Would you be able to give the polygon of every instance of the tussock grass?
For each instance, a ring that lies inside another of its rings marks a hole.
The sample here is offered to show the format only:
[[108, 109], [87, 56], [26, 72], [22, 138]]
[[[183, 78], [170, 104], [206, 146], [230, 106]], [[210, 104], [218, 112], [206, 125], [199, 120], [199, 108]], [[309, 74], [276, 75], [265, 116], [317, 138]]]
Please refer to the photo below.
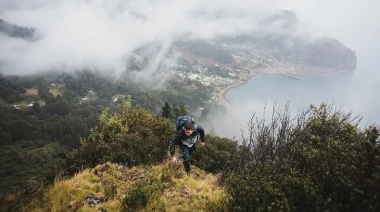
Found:
[[[109, 211], [199, 211], [208, 211], [207, 208], [212, 202], [216, 202], [223, 196], [224, 192], [222, 188], [217, 185], [218, 177], [212, 174], [207, 173], [193, 166], [192, 175], [188, 177], [183, 170], [182, 166], [172, 166], [168, 163], [152, 166], [141, 166], [130, 168], [115, 164], [107, 163], [98, 166], [92, 169], [87, 169], [68, 179], [57, 178], [54, 184], [43, 196], [43, 200], [35, 200], [28, 206], [24, 208], [24, 211], [95, 211], [102, 209]], [[100, 198], [106, 200], [94, 206], [89, 206], [85, 199], [89, 196]]]
[[184, 175], [181, 177], [174, 179], [172, 185], [164, 191], [164, 194], [160, 198], [160, 204], [168, 211], [207, 211], [207, 206], [210, 202], [217, 201], [221, 198], [224, 193], [223, 188], [219, 187], [217, 183], [218, 178], [212, 174], [208, 174], [201, 170], [193, 166], [192, 174], [193, 175], [189, 176]]

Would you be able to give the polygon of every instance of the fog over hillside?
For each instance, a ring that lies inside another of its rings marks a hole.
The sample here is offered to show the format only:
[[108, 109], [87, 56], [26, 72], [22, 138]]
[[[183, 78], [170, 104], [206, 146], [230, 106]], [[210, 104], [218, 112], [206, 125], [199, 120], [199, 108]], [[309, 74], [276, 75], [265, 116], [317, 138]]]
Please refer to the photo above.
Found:
[[[157, 59], [151, 61], [151, 65], [144, 71], [148, 73], [145, 77], [150, 78], [153, 72], [157, 70], [158, 63], [168, 50], [171, 44], [177, 40], [211, 39], [220, 36], [232, 36], [257, 32], [279, 32], [295, 34], [309, 39], [313, 39], [314, 34], [303, 24], [295, 19], [277, 19], [282, 13], [279, 9], [292, 9], [284, 7], [274, 7], [269, 3], [264, 4], [259, 1], [248, 3], [241, 1], [209, 1], [206, 6], [201, 0], [185, 1], [164, 0], [160, 1], [103, 1], [99, 0], [85, 1], [64, 0], [46, 1], [18, 1], [2, 0], [1, 18], [11, 24], [21, 27], [34, 27], [40, 32], [40, 39], [33, 42], [3, 35], [0, 36], [0, 45], [4, 54], [0, 55], [0, 60], [7, 65], [1, 67], [1, 73], [10, 74], [29, 74], [41, 71], [65, 71], [70, 72], [80, 69], [96, 69], [106, 72], [119, 73], [124, 71], [128, 57], [137, 49], [148, 44], [158, 43], [161, 50], [154, 55]], [[272, 1], [273, 5], [277, 5], [277, 1]]]
[[[108, 1], [104, 0], [43, 0], [27, 1], [0, 0], [0, 18], [11, 26], [37, 30], [39, 36], [35, 39], [24, 39], [5, 32], [0, 33], [0, 74], [27, 75], [43, 72], [63, 71], [68, 72], [84, 69], [95, 70], [117, 75], [125, 71], [129, 59], [134, 52], [142, 47], [153, 46], [150, 59], [144, 69], [135, 73], [135, 79], [162, 82], [171, 77], [170, 70], [158, 68], [174, 42], [181, 40], [189, 41], [214, 39], [220, 37], [233, 37], [241, 34], [264, 33], [276, 33], [289, 34], [310, 41], [326, 36], [333, 37], [355, 51], [358, 58], [357, 69], [353, 74], [350, 89], [344, 94], [346, 107], [360, 114], [366, 114], [370, 123], [377, 122], [380, 116], [376, 111], [380, 104], [374, 96], [379, 87], [380, 76], [378, 58], [380, 46], [378, 40], [380, 33], [380, 16], [377, 11], [380, 6], [380, 2], [373, 0], [354, 1], [334, 0], [312, 0], [308, 1], [294, 0], [243, 1], [211, 0], [206, 2], [199, 0], [161, 0], [157, 1], [121, 0]], [[295, 18], [285, 19], [277, 19], [284, 14], [284, 10], [289, 11], [288, 15]]]
[[0, 20], [0, 33], [2, 33], [7, 36], [14, 37], [18, 38], [31, 39], [35, 38], [35, 30], [34, 28], [24, 27], [20, 27], [16, 25], [10, 24], [5, 21], [1, 19]]

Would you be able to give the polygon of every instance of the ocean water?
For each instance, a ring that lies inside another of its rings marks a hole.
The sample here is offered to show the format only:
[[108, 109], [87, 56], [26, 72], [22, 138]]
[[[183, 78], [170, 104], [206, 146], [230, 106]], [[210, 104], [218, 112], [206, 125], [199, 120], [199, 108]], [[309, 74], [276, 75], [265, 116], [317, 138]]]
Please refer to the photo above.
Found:
[[247, 83], [234, 87], [226, 93], [225, 98], [230, 104], [230, 111], [238, 122], [241, 127], [245, 125], [254, 112], [257, 117], [262, 117], [265, 113], [267, 118], [271, 114], [273, 107], [279, 108], [281, 110], [288, 104], [291, 116], [296, 116], [300, 109], [307, 109], [312, 104], [317, 106], [324, 102], [346, 113], [352, 112], [352, 116], [362, 116], [361, 126], [374, 125], [379, 125], [380, 121], [380, 94], [379, 96], [380, 86], [379, 79], [369, 73], [359, 68], [354, 71], [312, 76], [305, 76], [294, 78], [278, 74], [263, 74], [250, 79]]
[[[279, 74], [262, 74], [251, 79], [246, 83], [231, 89], [225, 96], [226, 100], [230, 103], [232, 107], [246, 110], [259, 109], [255, 108], [250, 109], [249, 106], [252, 102], [256, 104], [260, 103], [265, 103], [268, 105], [275, 103], [280, 106], [288, 104], [292, 110], [307, 107], [311, 104], [316, 104], [318, 105], [323, 102], [334, 102], [339, 103], [343, 101], [345, 90], [347, 90], [351, 80], [352, 73], [348, 72], [316, 76], [307, 76], [294, 78]], [[244, 109], [240, 107], [244, 105]]]

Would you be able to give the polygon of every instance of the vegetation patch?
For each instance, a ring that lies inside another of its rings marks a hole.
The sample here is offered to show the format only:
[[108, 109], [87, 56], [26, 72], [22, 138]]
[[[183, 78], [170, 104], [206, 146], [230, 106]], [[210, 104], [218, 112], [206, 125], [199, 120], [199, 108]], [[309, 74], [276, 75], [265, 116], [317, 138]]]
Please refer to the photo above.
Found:
[[62, 159], [58, 156], [63, 151], [63, 147], [58, 142], [48, 143], [43, 140], [37, 140], [31, 143], [31, 141], [12, 146], [2, 146], [0, 153], [4, 159], [0, 161], [1, 170], [2, 170], [0, 175], [1, 179], [0, 185], [1, 195], [5, 194], [2, 192], [15, 193], [20, 189], [37, 184], [43, 180], [46, 175], [50, 174]]
[[195, 167], [193, 176], [189, 177], [184, 175], [183, 169], [178, 169], [166, 163], [154, 166], [140, 166], [129, 169], [121, 165], [112, 163], [106, 163], [97, 166], [93, 169], [87, 169], [77, 174], [70, 179], [57, 179], [52, 187], [46, 191], [42, 198], [35, 198], [32, 203], [24, 207], [22, 211], [67, 211], [68, 209], [76, 211], [100, 211], [100, 210], [113, 211], [210, 211], [206, 208], [223, 196], [223, 189], [217, 185], [218, 177], [212, 174], [209, 174]]
[[26, 94], [25, 95], [31, 96], [32, 95], [36, 95], [37, 97], [38, 93], [38, 88], [30, 88], [26, 89]]
[[62, 95], [60, 90], [57, 88], [50, 88], [49, 90], [49, 94], [50, 93], [55, 97], [59, 96], [57, 95]]

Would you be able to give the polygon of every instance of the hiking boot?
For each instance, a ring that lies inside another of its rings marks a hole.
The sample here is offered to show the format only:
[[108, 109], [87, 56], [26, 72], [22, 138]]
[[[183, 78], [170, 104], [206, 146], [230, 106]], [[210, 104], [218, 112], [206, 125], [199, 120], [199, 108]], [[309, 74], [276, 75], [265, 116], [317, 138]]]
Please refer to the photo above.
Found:
[[191, 176], [191, 172], [189, 171], [187, 172], [186, 173], [187, 176]]

